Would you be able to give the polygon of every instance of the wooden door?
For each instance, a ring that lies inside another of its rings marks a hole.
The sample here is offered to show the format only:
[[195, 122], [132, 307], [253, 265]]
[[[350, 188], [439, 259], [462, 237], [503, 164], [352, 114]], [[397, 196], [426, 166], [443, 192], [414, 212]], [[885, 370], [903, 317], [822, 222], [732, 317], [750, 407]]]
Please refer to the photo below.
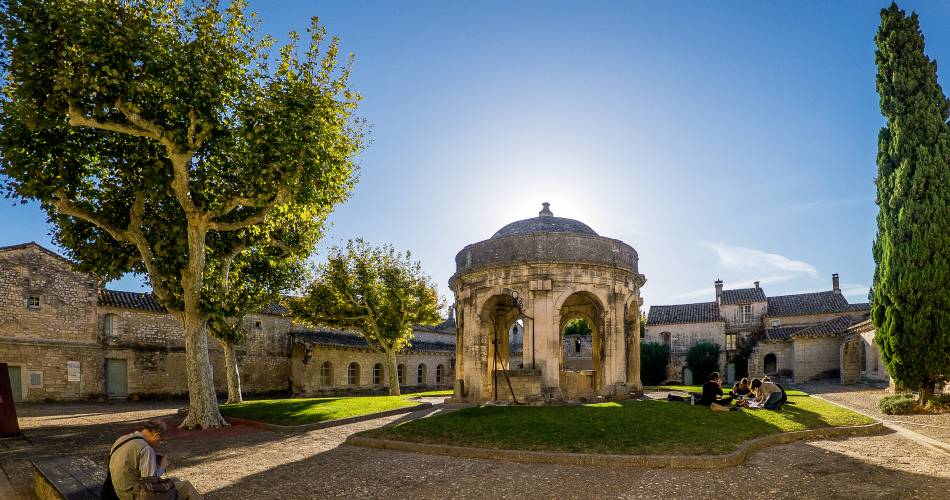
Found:
[[106, 382], [107, 396], [112, 399], [126, 398], [128, 395], [128, 376], [127, 361], [123, 359], [106, 359], [106, 369], [107, 373]]
[[18, 366], [8, 366], [8, 371], [14, 402], [23, 402], [21, 373], [21, 368]]

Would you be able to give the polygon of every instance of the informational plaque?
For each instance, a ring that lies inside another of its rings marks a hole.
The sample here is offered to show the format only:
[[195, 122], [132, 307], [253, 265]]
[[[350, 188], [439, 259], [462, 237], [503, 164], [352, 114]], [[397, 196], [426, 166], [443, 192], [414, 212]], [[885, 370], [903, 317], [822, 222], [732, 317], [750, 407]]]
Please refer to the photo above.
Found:
[[67, 361], [67, 382], [80, 382], [80, 361]]

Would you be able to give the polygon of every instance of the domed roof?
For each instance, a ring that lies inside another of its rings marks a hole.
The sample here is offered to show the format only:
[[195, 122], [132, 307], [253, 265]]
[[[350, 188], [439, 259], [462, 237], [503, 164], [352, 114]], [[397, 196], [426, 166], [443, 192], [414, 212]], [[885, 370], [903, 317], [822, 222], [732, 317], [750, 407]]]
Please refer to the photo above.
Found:
[[595, 236], [599, 236], [596, 232], [584, 223], [576, 220], [567, 218], [555, 217], [549, 208], [550, 203], [544, 202], [538, 217], [521, 220], [508, 224], [497, 231], [491, 239], [520, 234], [545, 233], [568, 233], [585, 234]]

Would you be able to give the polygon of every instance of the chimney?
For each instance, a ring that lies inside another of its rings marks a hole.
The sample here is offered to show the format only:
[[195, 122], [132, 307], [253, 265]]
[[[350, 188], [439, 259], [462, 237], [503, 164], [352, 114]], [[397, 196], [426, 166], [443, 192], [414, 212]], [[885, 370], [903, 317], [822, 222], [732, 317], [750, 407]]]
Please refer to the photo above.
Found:
[[714, 283], [715, 287], [715, 290], [716, 302], [720, 302], [721, 296], [722, 295], [723, 283], [721, 279], [717, 279]]
[[754, 283], [754, 287], [757, 289], [761, 288], [760, 287], [760, 283], [759, 281], [755, 281]]
[[835, 272], [832, 276], [833, 292], [840, 293], [841, 293], [839, 283], [839, 275]]

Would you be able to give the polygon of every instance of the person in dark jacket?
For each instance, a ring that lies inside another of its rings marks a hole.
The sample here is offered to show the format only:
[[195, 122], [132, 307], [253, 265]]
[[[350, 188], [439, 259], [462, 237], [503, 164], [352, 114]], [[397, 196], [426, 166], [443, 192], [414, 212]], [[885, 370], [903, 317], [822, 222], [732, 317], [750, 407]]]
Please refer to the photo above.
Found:
[[752, 392], [748, 378], [743, 377], [742, 379], [734, 384], [732, 389], [729, 394], [731, 397], [736, 398], [745, 397], [749, 396]]
[[701, 396], [697, 403], [705, 406], [709, 406], [715, 410], [722, 410], [713, 405], [721, 407], [727, 407], [732, 401], [733, 397], [723, 397], [722, 384], [722, 380], [718, 372], [713, 372], [708, 377], [708, 381], [703, 385]]

